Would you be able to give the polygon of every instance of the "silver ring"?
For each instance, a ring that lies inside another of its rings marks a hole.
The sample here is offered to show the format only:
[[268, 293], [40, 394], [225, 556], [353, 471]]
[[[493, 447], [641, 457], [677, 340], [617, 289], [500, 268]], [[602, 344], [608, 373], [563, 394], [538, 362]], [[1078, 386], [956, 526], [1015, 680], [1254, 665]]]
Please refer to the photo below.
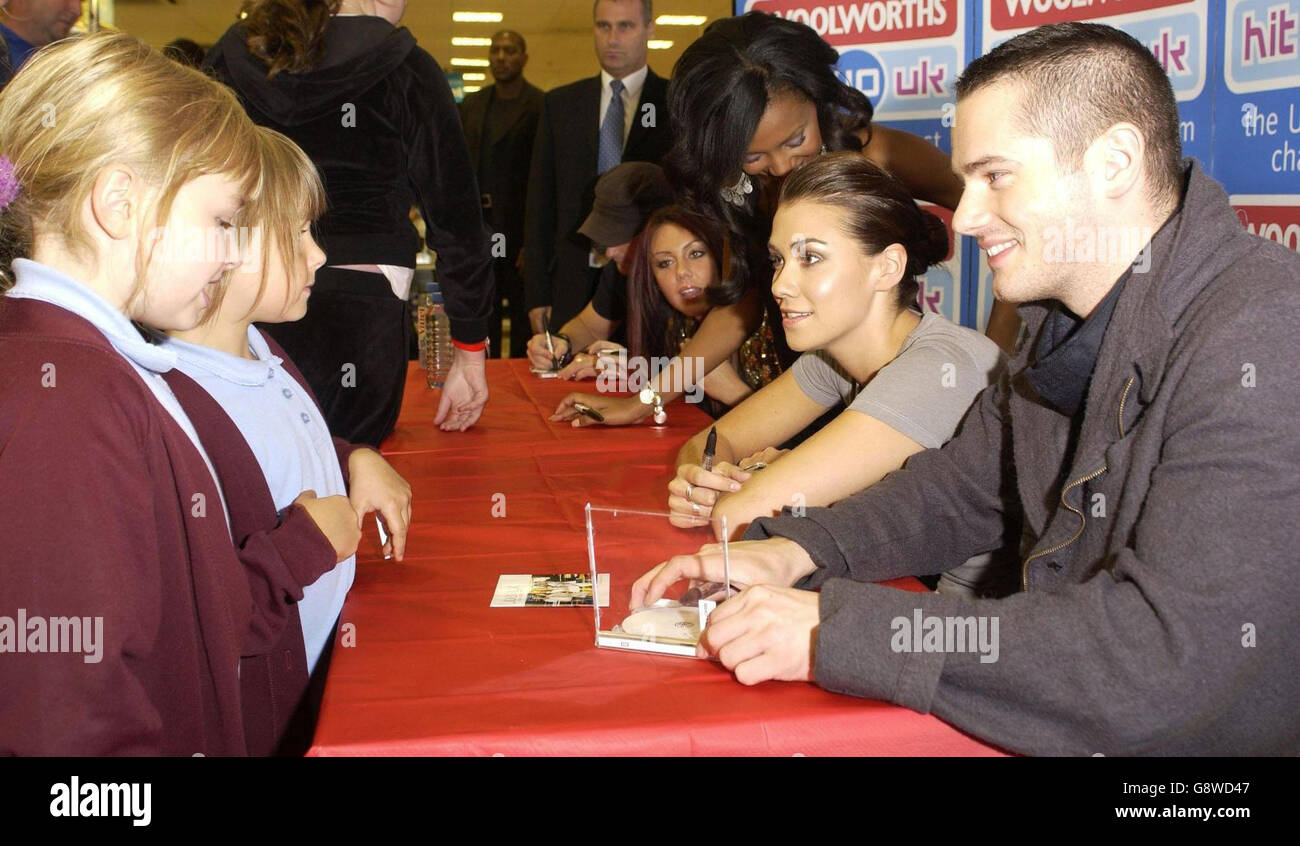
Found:
[[692, 501], [693, 493], [693, 487], [691, 483], [685, 481], [686, 489], [686, 498], [688, 501]]

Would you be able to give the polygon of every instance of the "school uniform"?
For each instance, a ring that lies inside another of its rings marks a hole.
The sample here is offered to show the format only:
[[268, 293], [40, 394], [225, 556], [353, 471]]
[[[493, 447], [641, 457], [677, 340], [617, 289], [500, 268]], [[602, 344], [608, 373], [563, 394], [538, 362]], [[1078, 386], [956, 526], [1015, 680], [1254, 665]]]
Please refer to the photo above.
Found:
[[251, 538], [272, 538], [302, 574], [305, 588], [276, 596], [287, 617], [280, 636], [268, 653], [245, 659], [241, 668], [250, 755], [301, 754], [310, 742], [328, 661], [322, 660], [355, 573], [355, 555], [336, 565], [334, 550], [315, 525], [281, 525], [279, 514], [304, 490], [313, 490], [318, 497], [347, 494], [347, 461], [355, 446], [331, 436], [318, 406], [302, 375], [275, 342], [251, 325], [247, 337], [252, 360], [175, 339], [163, 342], [178, 358], [177, 368], [168, 374], [168, 380], [207, 446], [227, 495], [234, 540], [243, 550]]
[[255, 612], [249, 583], [231, 544], [220, 494], [193, 429], [159, 375], [171, 367], [175, 356], [146, 342], [126, 318], [95, 293], [60, 271], [21, 259], [13, 262], [18, 284], [0, 301], [0, 588], [0, 617], [100, 618], [102, 634], [95, 651], [17, 652], [13, 631], [0, 638], [0, 755], [242, 755], [246, 753], [238, 678], [239, 657], [250, 640]]

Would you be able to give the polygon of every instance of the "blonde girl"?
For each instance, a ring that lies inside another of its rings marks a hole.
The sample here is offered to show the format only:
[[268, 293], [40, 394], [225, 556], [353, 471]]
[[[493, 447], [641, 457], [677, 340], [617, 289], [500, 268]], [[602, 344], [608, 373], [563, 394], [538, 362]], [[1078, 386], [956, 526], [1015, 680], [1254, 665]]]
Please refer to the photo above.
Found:
[[139, 331], [191, 329], [219, 294], [221, 278], [240, 258], [225, 237], [259, 178], [255, 129], [230, 91], [126, 35], [106, 33], [52, 44], [34, 57], [0, 95], [0, 271], [7, 293], [0, 300], [0, 534], [0, 755], [243, 755], [246, 751], [238, 674], [239, 660], [255, 633], [263, 590], [254, 590], [232, 546], [222, 496], [201, 441], [164, 380], [176, 357]]
[[[269, 658], [247, 658], [241, 670], [251, 754], [302, 753], [309, 742], [327, 666], [332, 633], [355, 573], [354, 536], [362, 517], [378, 510], [391, 533], [386, 551], [402, 559], [410, 513], [410, 487], [376, 451], [331, 436], [317, 401], [289, 356], [253, 322], [274, 324], [299, 320], [307, 313], [316, 272], [326, 257], [312, 236], [312, 224], [325, 209], [325, 197], [314, 164], [294, 142], [274, 130], [258, 128], [262, 184], [246, 208], [249, 244], [257, 246], [231, 274], [223, 298], [198, 328], [172, 332], [165, 347], [176, 352], [179, 372], [170, 377], [173, 388], [199, 431], [226, 490], [232, 521], [232, 534], [243, 555], [257, 554], [267, 546], [278, 551], [284, 567], [299, 573], [306, 588], [282, 595], [287, 623]], [[305, 507], [314, 520], [279, 515], [296, 503]]]

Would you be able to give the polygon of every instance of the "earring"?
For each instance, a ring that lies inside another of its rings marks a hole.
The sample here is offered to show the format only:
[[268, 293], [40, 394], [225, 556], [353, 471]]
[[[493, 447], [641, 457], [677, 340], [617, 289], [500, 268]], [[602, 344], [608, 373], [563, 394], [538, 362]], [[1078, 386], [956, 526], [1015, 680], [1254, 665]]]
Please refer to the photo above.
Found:
[[730, 204], [738, 206], [745, 205], [745, 196], [753, 192], [753, 184], [748, 174], [742, 171], [738, 180], [734, 185], [723, 187], [720, 191], [722, 198]]
[[820, 147], [819, 151], [819, 155], [825, 154], [828, 150], [827, 146], [823, 143]]

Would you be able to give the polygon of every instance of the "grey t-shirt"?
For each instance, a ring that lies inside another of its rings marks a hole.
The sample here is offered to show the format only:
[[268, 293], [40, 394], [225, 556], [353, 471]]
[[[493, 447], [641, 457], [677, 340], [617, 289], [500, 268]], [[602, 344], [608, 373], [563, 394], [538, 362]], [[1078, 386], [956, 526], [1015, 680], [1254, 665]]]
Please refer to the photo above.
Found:
[[[917, 327], [907, 336], [897, 357], [879, 371], [865, 386], [858, 386], [829, 355], [822, 351], [803, 353], [793, 366], [793, 376], [800, 389], [815, 402], [829, 408], [842, 400], [850, 409], [875, 418], [927, 448], [938, 448], [951, 439], [977, 394], [995, 381], [1007, 360], [996, 343], [973, 330], [953, 324], [938, 314], [926, 311]], [[997, 569], [991, 567], [994, 553], [984, 553], [941, 576], [938, 591], [969, 596], [1000, 591], [1000, 586], [988, 582]]]
[[805, 353], [793, 365], [793, 376], [800, 389], [813, 401], [829, 408], [842, 400], [850, 409], [869, 415], [928, 448], [941, 447], [953, 434], [977, 394], [994, 381], [1006, 360], [997, 344], [974, 330], [955, 325], [936, 313], [926, 312], [915, 329], [907, 336], [897, 357], [878, 372], [865, 386], [859, 387], [825, 351]]

